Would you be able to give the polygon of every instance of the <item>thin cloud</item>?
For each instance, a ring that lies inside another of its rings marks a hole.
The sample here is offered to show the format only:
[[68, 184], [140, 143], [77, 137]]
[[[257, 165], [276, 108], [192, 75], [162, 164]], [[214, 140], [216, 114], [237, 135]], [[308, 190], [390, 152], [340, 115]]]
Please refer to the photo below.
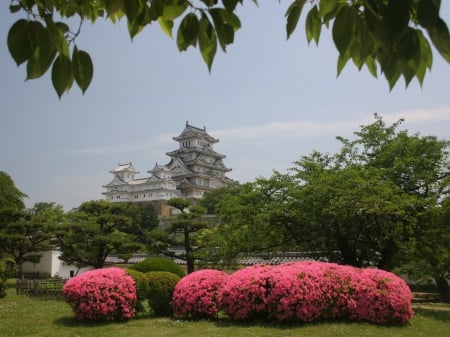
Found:
[[[360, 125], [368, 124], [374, 121], [373, 114], [369, 114], [365, 117], [360, 119], [355, 119], [343, 121], [325, 121], [325, 122], [305, 120], [295, 120], [269, 123], [261, 125], [253, 126], [239, 127], [227, 129], [219, 129], [211, 131], [211, 135], [227, 141], [252, 140], [267, 138], [284, 139], [305, 139], [316, 136], [322, 136], [326, 135], [335, 136], [345, 133], [356, 131]], [[407, 128], [409, 124], [432, 123], [440, 123], [450, 121], [450, 106], [444, 106], [438, 108], [426, 110], [422, 109], [407, 110], [393, 113], [380, 114], [387, 123], [393, 123], [404, 117], [405, 121], [404, 126]]]
[[[123, 153], [128, 154], [134, 152], [148, 151], [153, 152], [159, 152], [161, 148], [166, 147], [170, 147], [170, 144], [173, 142], [172, 137], [174, 135], [164, 134], [160, 134], [151, 137], [147, 139], [133, 142], [124, 142], [117, 144], [103, 146], [91, 147], [79, 149], [74, 149], [68, 153], [74, 155], [100, 155], [121, 154]], [[64, 152], [67, 154], [67, 151]]]
[[[209, 134], [220, 139], [222, 144], [228, 143], [228, 144], [246, 140], [272, 139], [281, 140], [308, 139], [312, 137], [321, 137], [328, 136], [333, 137], [350, 133], [357, 130], [359, 126], [368, 124], [374, 121], [373, 114], [368, 114], [362, 118], [358, 119], [320, 121], [304, 120], [277, 121], [255, 126], [242, 126], [233, 128], [223, 129], [207, 130]], [[92, 147], [72, 150], [69, 154], [78, 155], [104, 155], [140, 152], [145, 151], [157, 155], [173, 147], [173, 133], [156, 134], [150, 138], [132, 142], [126, 142], [112, 145]], [[443, 106], [432, 109], [415, 109], [389, 113], [380, 113], [386, 123], [393, 123], [402, 118], [406, 119], [403, 125], [407, 129], [412, 125], [424, 123], [437, 123], [450, 122], [450, 106]]]
[[386, 121], [393, 122], [401, 118], [405, 118], [405, 124], [416, 123], [432, 123], [445, 122], [450, 121], [450, 106], [443, 106], [432, 109], [417, 109], [409, 110], [383, 115], [383, 116]]

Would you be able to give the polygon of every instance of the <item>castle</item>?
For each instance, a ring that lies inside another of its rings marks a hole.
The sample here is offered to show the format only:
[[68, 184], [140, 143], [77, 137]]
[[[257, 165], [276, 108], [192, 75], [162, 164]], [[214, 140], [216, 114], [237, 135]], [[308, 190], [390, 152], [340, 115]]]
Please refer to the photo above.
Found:
[[213, 146], [219, 140], [211, 136], [206, 132], [206, 128], [201, 129], [193, 126], [186, 122], [186, 126], [179, 136], [173, 138], [178, 144], [178, 149], [166, 153], [170, 158], [169, 164], [163, 165], [156, 164], [151, 170], [147, 171], [150, 175], [143, 178], [137, 178], [139, 172], [133, 167], [132, 163], [120, 164], [110, 172], [114, 176], [111, 182], [103, 186], [106, 190], [104, 194], [106, 199], [112, 202], [149, 202], [153, 203], [158, 214], [164, 216], [170, 215], [170, 209], [164, 204], [167, 200], [177, 197], [193, 201], [202, 197], [205, 191], [230, 184], [234, 181], [224, 175], [231, 170], [224, 165], [223, 160], [226, 156], [214, 151]]

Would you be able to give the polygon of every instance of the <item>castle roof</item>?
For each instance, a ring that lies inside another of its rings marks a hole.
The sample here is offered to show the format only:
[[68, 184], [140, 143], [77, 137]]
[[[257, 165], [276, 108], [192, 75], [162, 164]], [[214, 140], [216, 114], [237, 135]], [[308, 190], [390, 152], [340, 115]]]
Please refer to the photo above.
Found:
[[139, 173], [133, 166], [131, 162], [123, 164], [121, 164], [119, 163], [117, 167], [111, 171], [109, 172], [111, 173], [128, 172]]
[[209, 135], [206, 131], [206, 126], [202, 129], [191, 125], [187, 122], [185, 128], [178, 137], [174, 137], [172, 138], [176, 141], [180, 141], [197, 137], [199, 138], [206, 139], [208, 142], [213, 143], [217, 143], [219, 140]]

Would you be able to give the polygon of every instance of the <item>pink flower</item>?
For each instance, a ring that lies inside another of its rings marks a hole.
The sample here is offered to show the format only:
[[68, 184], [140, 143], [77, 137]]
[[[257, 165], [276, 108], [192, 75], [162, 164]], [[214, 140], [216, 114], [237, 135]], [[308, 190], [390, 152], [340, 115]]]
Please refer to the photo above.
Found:
[[106, 268], [90, 271], [82, 274], [67, 281], [63, 289], [63, 293], [68, 303], [72, 306], [77, 320], [114, 320], [129, 319], [134, 317], [137, 298], [134, 281], [124, 270], [117, 268]]
[[173, 293], [173, 309], [176, 316], [185, 318], [189, 317], [193, 318], [210, 317], [215, 317], [220, 309], [221, 293], [221, 289], [228, 276], [225, 272], [209, 269], [205, 269], [190, 274], [181, 279], [176, 286]]
[[257, 265], [240, 270], [229, 276], [222, 290], [222, 308], [232, 319], [243, 320], [258, 318], [272, 319], [278, 321], [296, 321], [307, 322], [319, 319], [345, 318], [353, 320], [362, 320], [382, 324], [390, 322], [406, 323], [413, 315], [411, 307], [411, 293], [404, 281], [395, 275], [381, 270], [369, 269], [361, 269], [329, 263], [305, 261], [273, 266]]

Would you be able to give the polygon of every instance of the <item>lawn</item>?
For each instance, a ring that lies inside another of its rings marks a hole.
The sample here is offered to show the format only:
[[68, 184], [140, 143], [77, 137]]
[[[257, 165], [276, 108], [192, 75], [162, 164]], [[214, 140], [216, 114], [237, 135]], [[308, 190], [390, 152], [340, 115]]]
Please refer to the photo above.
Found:
[[416, 315], [406, 326], [379, 326], [371, 324], [361, 323], [330, 322], [301, 325], [260, 324], [238, 324], [225, 319], [214, 321], [206, 321], [192, 322], [175, 320], [167, 318], [141, 318], [125, 322], [102, 324], [89, 324], [76, 322], [73, 318], [71, 308], [62, 299], [36, 298], [16, 295], [12, 283], [6, 298], [0, 299], [0, 337], [32, 336], [39, 337], [53, 337], [57, 336], [72, 337], [148, 337], [152, 336], [165, 337], [256, 337], [337, 337], [341, 336], [350, 337], [450, 337], [450, 305], [438, 304], [421, 304], [415, 308]]

